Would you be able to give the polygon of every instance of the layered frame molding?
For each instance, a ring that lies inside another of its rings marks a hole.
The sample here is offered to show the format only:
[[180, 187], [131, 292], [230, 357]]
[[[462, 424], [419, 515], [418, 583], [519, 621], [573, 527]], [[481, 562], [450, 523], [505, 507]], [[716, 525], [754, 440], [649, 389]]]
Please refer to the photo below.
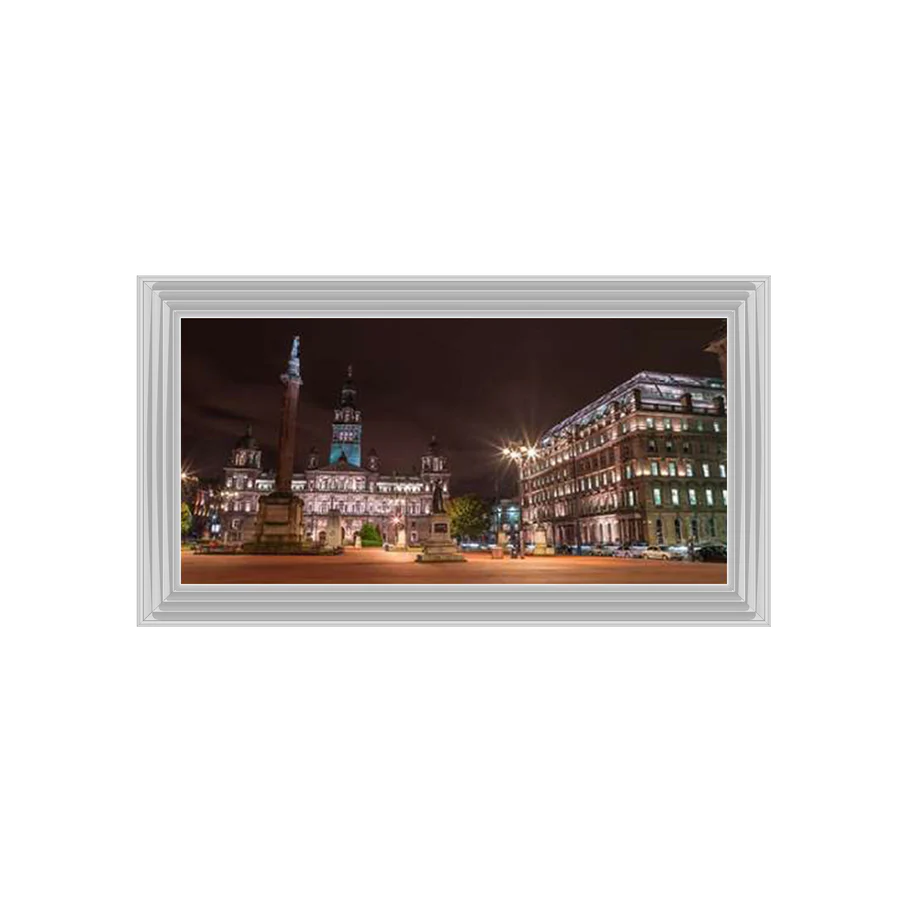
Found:
[[[195, 625], [770, 625], [770, 557], [769, 278], [599, 279], [427, 279], [139, 278], [138, 287], [138, 624], [142, 626]], [[726, 585], [183, 585], [180, 580], [180, 320], [185, 317], [239, 317], [345, 317], [481, 318], [514, 317], [706, 317], [727, 319], [729, 556]]]

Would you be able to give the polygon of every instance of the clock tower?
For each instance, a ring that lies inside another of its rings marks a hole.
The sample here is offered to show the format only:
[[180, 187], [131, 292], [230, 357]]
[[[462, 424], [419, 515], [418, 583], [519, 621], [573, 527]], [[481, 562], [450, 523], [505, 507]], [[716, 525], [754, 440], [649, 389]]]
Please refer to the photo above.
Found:
[[357, 407], [357, 390], [352, 379], [352, 366], [348, 366], [346, 379], [341, 390], [339, 408], [335, 409], [332, 430], [332, 439], [328, 464], [336, 464], [343, 455], [350, 464], [357, 467], [361, 466], [361, 438], [362, 426], [361, 413]]

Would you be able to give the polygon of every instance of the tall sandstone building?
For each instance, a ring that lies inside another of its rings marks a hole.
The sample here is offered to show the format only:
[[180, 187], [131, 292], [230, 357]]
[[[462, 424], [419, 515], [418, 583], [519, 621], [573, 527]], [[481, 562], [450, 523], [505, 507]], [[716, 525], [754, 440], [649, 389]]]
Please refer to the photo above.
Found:
[[525, 538], [532, 541], [536, 526], [546, 529], [548, 542], [558, 544], [621, 542], [672, 544], [727, 540], [726, 397], [723, 379], [643, 371], [549, 429], [538, 442], [536, 457], [523, 465]]

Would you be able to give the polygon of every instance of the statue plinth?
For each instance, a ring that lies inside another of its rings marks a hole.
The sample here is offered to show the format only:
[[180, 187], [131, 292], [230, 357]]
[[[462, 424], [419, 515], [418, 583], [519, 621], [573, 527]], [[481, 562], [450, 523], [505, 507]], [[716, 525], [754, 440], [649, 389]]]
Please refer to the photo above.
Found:
[[445, 512], [432, 513], [429, 519], [429, 531], [423, 540], [423, 552], [416, 557], [416, 562], [424, 563], [445, 562], [467, 562], [466, 558], [460, 553], [455, 543], [450, 536], [450, 518]]
[[555, 549], [547, 545], [546, 531], [541, 527], [537, 527], [534, 532], [534, 541], [533, 556], [555, 555]]
[[302, 531], [303, 519], [303, 501], [291, 493], [275, 492], [260, 498], [253, 541], [243, 546], [244, 552], [255, 553], [286, 553], [297, 552], [303, 549]]
[[341, 520], [339, 511], [334, 509], [329, 512], [326, 523], [325, 536], [325, 547], [328, 549], [336, 549], [342, 547], [343, 543]]

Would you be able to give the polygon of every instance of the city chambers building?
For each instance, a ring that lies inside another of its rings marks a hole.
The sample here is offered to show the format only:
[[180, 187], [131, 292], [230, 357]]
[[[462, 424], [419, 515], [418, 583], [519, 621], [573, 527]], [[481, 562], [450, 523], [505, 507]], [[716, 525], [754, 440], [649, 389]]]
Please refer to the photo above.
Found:
[[544, 527], [550, 544], [593, 544], [606, 542], [674, 544], [727, 541], [726, 385], [722, 379], [642, 371], [548, 430], [537, 444], [535, 457], [523, 464], [525, 540], [532, 540], [536, 526]]
[[[351, 543], [366, 521], [375, 524], [386, 541], [395, 541], [398, 527], [405, 526], [408, 541], [415, 545], [427, 531], [426, 516], [430, 515], [435, 482], [440, 479], [444, 497], [449, 496], [450, 475], [447, 458], [442, 454], [435, 438], [428, 444], [417, 469], [410, 474], [382, 473], [377, 451], [369, 449], [363, 466], [362, 445], [362, 414], [357, 402], [358, 392], [352, 378], [352, 369], [348, 368], [347, 378], [342, 387], [338, 406], [334, 411], [330, 449], [327, 459], [321, 458], [315, 446], [309, 450], [304, 471], [293, 473], [291, 490], [302, 499], [305, 538], [312, 541], [324, 540], [328, 514], [334, 509], [340, 513], [343, 541]], [[274, 472], [262, 469], [262, 452], [249, 427], [246, 434], [233, 448], [224, 475], [226, 498], [221, 508], [222, 537], [228, 544], [252, 539], [259, 497], [274, 490]]]

